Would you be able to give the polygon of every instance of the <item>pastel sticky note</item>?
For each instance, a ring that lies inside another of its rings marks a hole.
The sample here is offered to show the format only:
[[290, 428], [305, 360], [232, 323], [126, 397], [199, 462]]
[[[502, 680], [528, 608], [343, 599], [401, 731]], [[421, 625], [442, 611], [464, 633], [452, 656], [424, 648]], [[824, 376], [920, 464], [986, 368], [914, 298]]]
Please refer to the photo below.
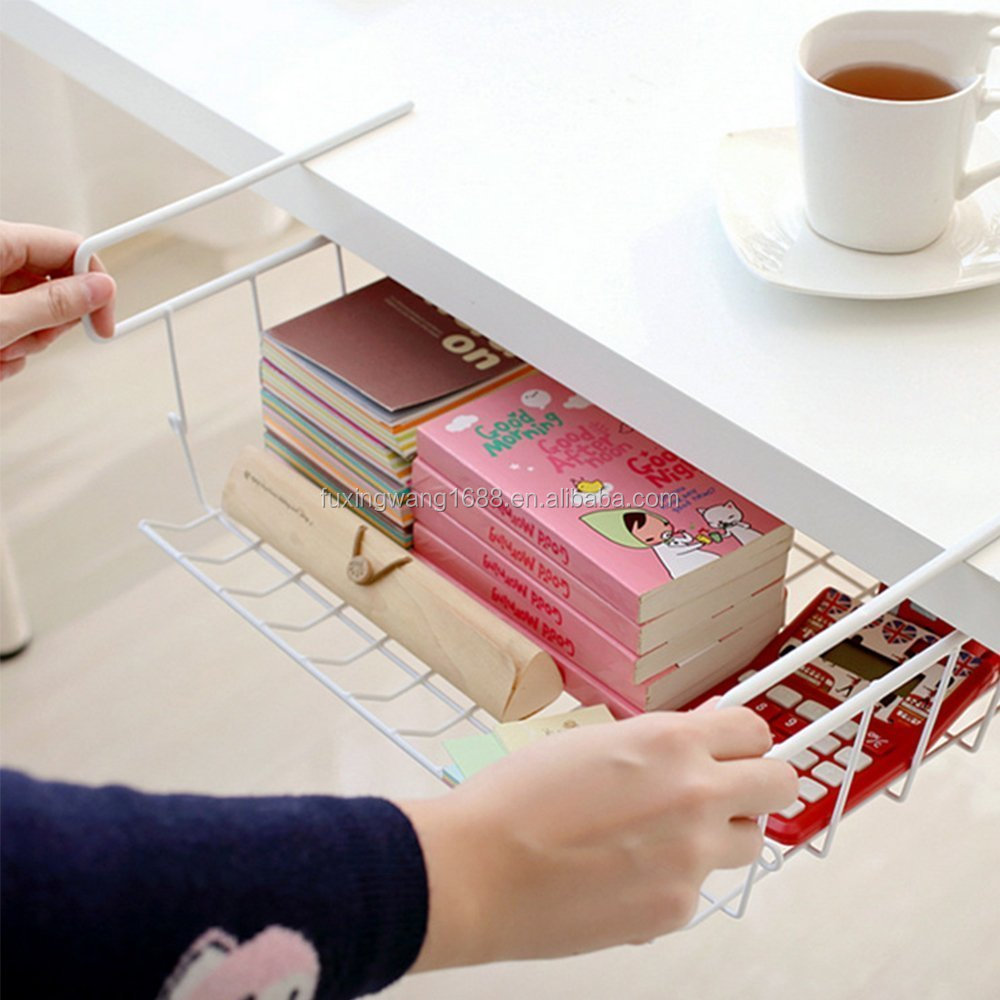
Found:
[[549, 736], [568, 731], [582, 726], [614, 721], [614, 717], [605, 705], [596, 705], [557, 715], [540, 716], [516, 722], [497, 725], [494, 735], [508, 751], [514, 751]]
[[445, 741], [443, 745], [460, 770], [464, 778], [469, 778], [490, 764], [507, 755], [507, 751], [490, 732]]

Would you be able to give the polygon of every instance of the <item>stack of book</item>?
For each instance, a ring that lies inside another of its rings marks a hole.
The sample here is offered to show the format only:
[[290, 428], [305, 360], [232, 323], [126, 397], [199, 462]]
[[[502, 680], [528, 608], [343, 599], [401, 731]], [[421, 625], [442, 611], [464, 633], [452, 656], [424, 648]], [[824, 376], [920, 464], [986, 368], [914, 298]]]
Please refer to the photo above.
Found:
[[413, 478], [416, 551], [430, 563], [510, 619], [550, 651], [563, 670], [568, 690], [586, 704], [603, 702], [619, 715], [684, 704], [747, 662], [776, 634], [784, 621], [784, 579], [793, 530], [745, 498], [549, 378], [534, 372], [419, 427]]
[[523, 362], [391, 279], [383, 279], [270, 329], [262, 340], [261, 383], [266, 446], [328, 492], [330, 504], [347, 505], [405, 547], [412, 543], [413, 513], [410, 502], [411, 472], [418, 425], [458, 405], [469, 404], [481, 394], [521, 376], [530, 369]]

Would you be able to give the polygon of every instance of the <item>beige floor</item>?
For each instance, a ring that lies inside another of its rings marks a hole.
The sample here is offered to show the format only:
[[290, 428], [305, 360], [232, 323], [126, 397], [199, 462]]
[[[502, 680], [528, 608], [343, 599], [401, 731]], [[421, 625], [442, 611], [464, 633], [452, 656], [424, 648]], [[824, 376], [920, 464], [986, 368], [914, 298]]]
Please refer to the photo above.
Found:
[[[184, 518], [194, 513], [182, 461], [163, 415], [173, 406], [163, 332], [149, 328], [113, 345], [93, 346], [75, 331], [2, 389], [4, 515], [36, 634], [30, 649], [2, 669], [2, 761], [44, 775], [90, 782], [125, 781], [147, 788], [230, 793], [309, 791], [407, 796], [442, 794], [434, 781], [157, 550], [134, 527], [141, 517]], [[448, 972], [407, 979], [386, 993], [397, 998], [498, 1000], [512, 996], [708, 1000], [794, 996], [799, 1000], [877, 997], [881, 1000], [983, 1000], [1000, 995], [1000, 790], [1000, 734], [994, 733], [979, 757], [950, 751], [928, 766], [906, 806], [878, 800], [846, 821], [831, 859], [800, 858], [759, 886], [744, 921], [716, 915], [698, 928], [649, 945], [561, 961]], [[193, 309], [178, 322], [179, 349], [197, 453], [212, 497], [238, 444], [257, 439], [256, 350], [247, 293], [236, 289]], [[122, 312], [235, 264], [179, 243], [145, 240], [106, 255], [121, 284]], [[320, 299], [334, 287], [334, 261], [327, 251], [262, 289], [267, 319], [275, 319]], [[354, 261], [350, 274], [359, 281], [364, 268]]]

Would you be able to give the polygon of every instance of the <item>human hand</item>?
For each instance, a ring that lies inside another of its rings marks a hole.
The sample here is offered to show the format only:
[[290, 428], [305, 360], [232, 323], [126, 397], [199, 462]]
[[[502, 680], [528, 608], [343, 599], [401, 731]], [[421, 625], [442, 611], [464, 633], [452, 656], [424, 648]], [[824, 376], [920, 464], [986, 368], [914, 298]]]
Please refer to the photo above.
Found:
[[49, 227], [0, 221], [0, 379], [17, 373], [26, 365], [27, 357], [42, 350], [85, 315], [90, 314], [96, 330], [101, 336], [110, 337], [114, 330], [113, 303], [116, 285], [95, 256], [91, 261], [91, 272], [85, 275], [73, 275], [73, 257], [82, 239], [76, 234]]
[[684, 713], [660, 712], [613, 724], [581, 728], [531, 746], [502, 759], [442, 798], [399, 803], [413, 824], [424, 851], [430, 890], [429, 923], [424, 945], [412, 971], [501, 960], [554, 957], [649, 940], [685, 925], [696, 910], [700, 887], [711, 870], [752, 863], [762, 849], [762, 835], [755, 817], [788, 806], [797, 796], [797, 778], [789, 763], [761, 758], [772, 743], [767, 725], [747, 708], [728, 708]]

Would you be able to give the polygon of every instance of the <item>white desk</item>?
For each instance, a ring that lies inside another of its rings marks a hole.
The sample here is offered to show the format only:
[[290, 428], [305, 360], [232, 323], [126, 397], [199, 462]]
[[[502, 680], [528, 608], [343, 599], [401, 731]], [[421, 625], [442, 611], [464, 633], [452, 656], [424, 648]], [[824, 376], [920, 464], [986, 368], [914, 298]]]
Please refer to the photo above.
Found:
[[[738, 489], [880, 578], [891, 581], [996, 513], [1000, 500], [1000, 287], [907, 302], [858, 302], [801, 296], [772, 288], [747, 274], [727, 246], [715, 215], [711, 178], [714, 152], [724, 131], [791, 122], [790, 68], [796, 40], [811, 23], [850, 4], [770, 0], [751, 6], [694, 3], [515, 2], [511, 0], [352, 3], [176, 0], [166, 5], [47, 0], [3, 4], [2, 30], [106, 97], [225, 171], [234, 172], [324, 136], [375, 108], [412, 98], [416, 112], [370, 136], [260, 186], [262, 194]], [[921, 601], [992, 646], [1000, 646], [1000, 542], [919, 594]]]

